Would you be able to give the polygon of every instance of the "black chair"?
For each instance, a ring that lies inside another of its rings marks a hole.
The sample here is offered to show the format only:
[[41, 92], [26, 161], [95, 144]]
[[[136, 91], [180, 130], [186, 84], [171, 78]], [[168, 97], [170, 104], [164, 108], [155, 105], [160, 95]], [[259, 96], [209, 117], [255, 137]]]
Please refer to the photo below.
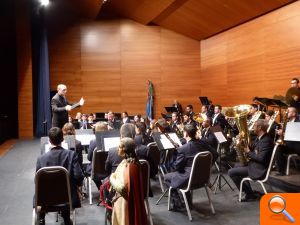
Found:
[[103, 151], [96, 148], [93, 152], [92, 164], [92, 168], [91, 175], [92, 176], [88, 177], [88, 183], [89, 199], [89, 203], [92, 204], [92, 194], [91, 189], [92, 183], [92, 179], [98, 179], [98, 178], [94, 176], [97, 174], [105, 174], [107, 173], [105, 169], [105, 162], [107, 158], [108, 154], [108, 152]]
[[[190, 222], [192, 218], [189, 205], [187, 199], [186, 193], [191, 192], [194, 190], [204, 187], [206, 191], [211, 209], [213, 214], [215, 214], [215, 212], [208, 189], [208, 185], [210, 180], [211, 171], [212, 157], [211, 153], [207, 151], [203, 152], [201, 152], [197, 154], [194, 158], [190, 175], [187, 187], [184, 189], [178, 189], [182, 194], [183, 196], [188, 215]], [[172, 187], [169, 187], [168, 206], [168, 210], [170, 210], [170, 203], [171, 191]]]
[[144, 195], [144, 200], [146, 211], [150, 225], [153, 225], [153, 222], [151, 214], [148, 200], [149, 194], [150, 176], [150, 166], [148, 162], [149, 161], [143, 160], [139, 160], [139, 161], [141, 165], [142, 175], [143, 179]]
[[39, 220], [39, 213], [42, 211], [46, 213], [51, 212], [60, 212], [64, 210], [70, 210], [70, 213], [73, 212], [73, 224], [75, 225], [75, 210], [72, 205], [71, 190], [69, 177], [69, 173], [64, 167], [58, 166], [53, 166], [51, 167], [44, 167], [40, 169], [36, 172], [35, 179], [35, 195], [32, 224], [38, 224]]

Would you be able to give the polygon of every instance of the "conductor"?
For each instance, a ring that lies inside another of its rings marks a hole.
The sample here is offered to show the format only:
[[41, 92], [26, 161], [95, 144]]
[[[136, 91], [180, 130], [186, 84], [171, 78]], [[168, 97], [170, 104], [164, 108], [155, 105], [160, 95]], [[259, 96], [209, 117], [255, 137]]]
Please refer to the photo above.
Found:
[[69, 103], [66, 98], [67, 89], [66, 85], [60, 83], [57, 87], [57, 91], [56, 95], [52, 98], [51, 103], [52, 111], [53, 115], [52, 120], [52, 127], [57, 127], [61, 128], [65, 125], [64, 124], [68, 122], [68, 111], [70, 111], [74, 108], [81, 106], [84, 104], [84, 100], [82, 97], [78, 103], [72, 104]]

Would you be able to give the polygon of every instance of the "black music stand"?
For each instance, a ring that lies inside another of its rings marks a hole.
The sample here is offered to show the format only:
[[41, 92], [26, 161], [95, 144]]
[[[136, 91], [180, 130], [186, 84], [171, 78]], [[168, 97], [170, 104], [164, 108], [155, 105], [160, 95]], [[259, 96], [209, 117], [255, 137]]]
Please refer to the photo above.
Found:
[[[224, 185], [225, 186], [226, 184], [230, 187], [232, 191], [234, 190], [224, 176], [222, 172], [222, 164], [221, 149], [223, 148], [223, 144], [227, 142], [227, 140], [224, 135], [220, 126], [219, 125], [210, 128], [211, 130], [214, 134], [218, 142], [217, 152], [219, 153], [219, 166], [217, 167], [218, 173], [217, 177], [215, 178], [212, 184], [212, 186], [215, 186], [214, 191], [215, 195], [216, 194], [218, 187], [220, 191]], [[223, 179], [225, 183], [222, 184], [222, 179]]]
[[178, 112], [178, 111], [177, 107], [171, 106], [167, 107], [165, 107], [165, 110], [169, 113]]
[[209, 99], [205, 96], [200, 96], [199, 99], [202, 105], [208, 105], [206, 106], [210, 105]]

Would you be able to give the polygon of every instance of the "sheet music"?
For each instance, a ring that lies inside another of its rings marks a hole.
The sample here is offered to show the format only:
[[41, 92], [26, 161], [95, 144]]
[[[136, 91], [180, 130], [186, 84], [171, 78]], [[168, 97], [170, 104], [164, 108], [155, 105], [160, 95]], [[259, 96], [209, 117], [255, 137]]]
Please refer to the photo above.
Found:
[[109, 151], [110, 148], [118, 147], [120, 143], [120, 137], [111, 137], [109, 138], [104, 138], [104, 147], [105, 151]]
[[[49, 143], [47, 144], [45, 144], [45, 152], [46, 154], [49, 150], [50, 151], [51, 144]], [[61, 145], [64, 149], [68, 149], [68, 144], [66, 142], [62, 142]]]
[[174, 148], [174, 145], [168, 140], [170, 139], [167, 139], [165, 135], [161, 134], [160, 136], [160, 140], [162, 145], [164, 149], [170, 149]]
[[175, 134], [177, 133], [169, 133], [170, 138], [176, 143], [180, 146], [182, 146], [182, 145], [177, 135]]
[[300, 139], [300, 122], [288, 122], [286, 128], [284, 138], [285, 141], [298, 141], [299, 143]]
[[93, 134], [83, 134], [79, 135], [76, 135], [76, 139], [81, 142], [82, 145], [89, 145], [91, 140], [95, 139], [95, 135]]
[[214, 134], [217, 139], [219, 143], [223, 143], [227, 141], [225, 137], [222, 132], [215, 132]]

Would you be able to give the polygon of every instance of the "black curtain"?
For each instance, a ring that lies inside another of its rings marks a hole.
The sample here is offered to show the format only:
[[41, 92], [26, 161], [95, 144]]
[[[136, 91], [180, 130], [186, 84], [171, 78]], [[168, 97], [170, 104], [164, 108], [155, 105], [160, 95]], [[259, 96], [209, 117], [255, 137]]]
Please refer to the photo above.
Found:
[[34, 103], [34, 118], [35, 136], [40, 137], [46, 135], [51, 126], [51, 117], [50, 94], [49, 64], [47, 33], [45, 24], [44, 20], [44, 16], [46, 8], [40, 6], [33, 1], [32, 14], [32, 53], [33, 63], [32, 67], [33, 71]]

